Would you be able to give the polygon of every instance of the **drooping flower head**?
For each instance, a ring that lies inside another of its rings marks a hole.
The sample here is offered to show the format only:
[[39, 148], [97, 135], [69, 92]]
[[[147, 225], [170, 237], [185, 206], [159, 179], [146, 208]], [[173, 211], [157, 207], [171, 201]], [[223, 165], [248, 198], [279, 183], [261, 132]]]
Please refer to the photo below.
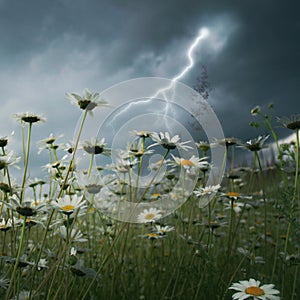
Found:
[[202, 155], [205, 156], [206, 156], [207, 151], [213, 146], [213, 144], [212, 146], [209, 142], [205, 141], [198, 141], [200, 142], [196, 142], [196, 144], [197, 148], [201, 150], [202, 151]]
[[14, 117], [18, 120], [19, 120], [24, 123], [28, 123], [31, 124], [41, 122], [45, 122], [46, 120], [45, 118], [32, 113], [26, 112], [24, 113], [19, 113], [14, 115]]
[[297, 115], [293, 115], [289, 118], [285, 117], [281, 118], [278, 118], [278, 121], [283, 124], [283, 126], [291, 130], [299, 130], [300, 128], [300, 114], [295, 114]]
[[248, 141], [244, 145], [245, 148], [251, 151], [258, 151], [264, 148], [266, 148], [265, 144], [264, 146], [265, 141], [269, 138], [269, 135], [265, 135], [263, 136], [259, 136], [256, 138], [252, 139]]
[[[4, 137], [0, 137], [0, 147], [3, 148], [7, 146], [9, 139], [9, 137], [7, 136], [2, 136]], [[11, 136], [15, 135], [14, 134], [14, 131], [12, 131], [10, 135]]]
[[102, 99], [100, 99], [100, 94], [96, 92], [94, 93], [90, 92], [86, 87], [83, 91], [83, 95], [81, 96], [76, 93], [66, 93], [66, 97], [70, 100], [71, 104], [79, 105], [80, 109], [85, 110], [92, 111], [94, 108], [102, 106], [108, 106], [108, 102]]
[[1, 155], [0, 158], [0, 170], [4, 169], [5, 168], [9, 165], [12, 165], [16, 167], [16, 168], [20, 168], [17, 165], [21, 159], [21, 157], [20, 156], [16, 156], [14, 152], [13, 151], [9, 151], [6, 155]]
[[165, 235], [169, 232], [173, 231], [176, 229], [172, 226], [166, 225], [167, 226], [155, 225], [155, 230], [154, 228], [155, 233], [156, 233], [160, 235]]
[[142, 138], [146, 138], [150, 137], [151, 133], [152, 132], [144, 130], [138, 131], [134, 130], [133, 133], [134, 135], [139, 137]]
[[150, 134], [152, 135], [151, 136], [152, 140], [156, 142], [148, 147], [150, 147], [157, 146], [155, 145], [160, 145], [166, 149], [171, 150], [178, 148], [183, 150], [187, 150], [192, 149], [192, 147], [185, 145], [191, 141], [180, 142], [180, 138], [179, 135], [176, 135], [172, 137], [170, 135], [168, 132], [163, 133], [163, 132], [158, 133], [154, 132]]
[[203, 195], [208, 195], [218, 192], [218, 190], [222, 187], [218, 184], [216, 185], [208, 186], [194, 190], [194, 194], [198, 197], [205, 196]]
[[103, 138], [99, 141], [98, 142], [97, 138], [94, 138], [90, 141], [86, 141], [82, 143], [82, 146], [83, 150], [89, 154], [99, 155], [97, 154], [109, 155], [110, 153], [110, 151], [107, 147], [106, 149], [107, 144], [105, 143], [105, 139]]
[[219, 144], [223, 146], [226, 146], [227, 147], [236, 145], [241, 144], [241, 141], [238, 139], [234, 137], [229, 137], [222, 139], [218, 141]]
[[40, 204], [36, 205], [35, 199], [27, 198], [22, 202], [18, 199], [16, 195], [12, 195], [14, 196], [10, 197], [10, 203], [6, 202], [5, 205], [9, 208], [17, 212], [21, 215], [27, 218], [30, 217], [34, 216], [39, 212], [43, 212], [47, 210], [46, 203], [38, 203]]
[[54, 136], [54, 135], [52, 132], [49, 136], [37, 142], [37, 144], [39, 148], [38, 154], [40, 154], [43, 150], [48, 149], [53, 149], [55, 150], [61, 147], [63, 146], [60, 144], [55, 143], [57, 139], [63, 137], [63, 134], [57, 135], [59, 136]]

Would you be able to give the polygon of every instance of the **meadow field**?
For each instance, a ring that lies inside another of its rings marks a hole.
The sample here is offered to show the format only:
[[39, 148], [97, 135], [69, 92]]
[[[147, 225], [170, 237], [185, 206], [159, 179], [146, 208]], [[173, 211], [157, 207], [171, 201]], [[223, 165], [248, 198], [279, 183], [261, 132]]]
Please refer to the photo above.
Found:
[[[62, 143], [62, 137], [51, 135], [39, 142], [40, 151], [49, 154], [49, 161], [41, 166], [47, 175], [42, 178], [30, 178], [30, 163], [36, 154], [31, 151], [32, 136], [39, 130], [39, 123], [45, 121], [42, 117], [29, 113], [15, 115], [20, 124], [22, 153], [16, 153], [10, 146], [10, 136], [0, 136], [1, 155], [0, 160], [0, 299], [146, 299], [201, 299], [205, 300], [238, 299], [300, 299], [300, 257], [299, 138], [300, 116], [296, 115], [283, 119], [278, 119], [272, 115], [272, 104], [263, 112], [259, 106], [252, 109], [253, 121], [249, 127], [255, 137], [255, 127], [265, 128], [267, 135], [256, 137], [246, 142], [238, 137], [229, 137], [213, 143], [206, 141], [196, 141], [200, 156], [180, 157], [179, 153], [189, 151], [189, 142], [165, 132], [134, 131], [135, 141], [124, 149], [118, 149], [118, 160], [101, 166], [101, 157], [109, 158], [113, 150], [100, 136], [86, 142], [80, 134], [91, 111], [107, 105], [105, 101], [99, 100], [97, 93], [91, 93], [86, 90], [84, 96], [73, 94], [68, 95], [83, 113], [77, 135], [72, 144]], [[211, 147], [224, 147], [224, 165], [225, 175], [213, 185], [206, 185], [208, 175], [214, 163], [210, 158]], [[148, 164], [146, 168], [151, 170], [153, 177], [145, 185], [142, 181], [148, 156], [153, 156], [159, 149], [163, 154], [160, 160]], [[141, 211], [133, 212], [128, 223], [121, 220], [127, 204], [135, 206], [141, 202], [148, 203]], [[295, 140], [287, 144], [280, 144], [276, 130], [278, 125], [286, 128], [286, 134], [295, 133]], [[249, 158], [247, 165], [236, 165], [234, 158], [236, 148], [243, 149]], [[90, 160], [85, 169], [78, 169], [76, 153], [80, 150]], [[262, 158], [261, 153], [272, 142], [275, 148], [272, 159]], [[164, 205], [165, 201], [173, 210], [166, 215], [160, 205]], [[17, 179], [12, 176], [12, 170], [19, 166]], [[192, 194], [187, 192], [190, 183], [194, 183]], [[203, 199], [210, 199], [204, 206]]]

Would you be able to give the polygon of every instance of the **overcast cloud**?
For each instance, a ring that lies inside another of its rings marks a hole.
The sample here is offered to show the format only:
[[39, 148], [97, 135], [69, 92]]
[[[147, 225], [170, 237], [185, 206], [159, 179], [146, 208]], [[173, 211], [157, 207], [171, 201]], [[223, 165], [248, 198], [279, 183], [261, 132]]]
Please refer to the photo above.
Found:
[[[80, 111], [75, 107], [70, 105], [64, 96], [65, 92], [80, 92], [86, 87], [93, 91], [100, 91], [122, 81], [137, 77], [152, 76], [171, 78], [178, 74], [187, 63], [186, 52], [189, 46], [202, 27], [207, 27], [210, 31], [210, 36], [198, 46], [193, 56], [197, 64], [181, 81], [190, 86], [194, 86], [202, 65], [206, 65], [212, 90], [209, 100], [223, 126], [225, 136], [234, 136], [244, 139], [255, 137], [258, 132], [248, 126], [251, 117], [249, 111], [255, 105], [265, 106], [270, 102], [275, 103], [275, 113], [280, 116], [288, 116], [294, 113], [299, 113], [300, 85], [300, 30], [299, 5], [297, 1], [252, 0], [236, 1], [197, 0], [183, 1], [174, 0], [154, 1], [129, 0], [95, 1], [54, 0], [50, 1], [32, 0], [25, 1], [9, 0], [1, 0], [0, 5], [0, 87], [1, 93], [0, 136], [7, 135], [12, 129], [19, 130], [16, 121], [10, 117], [15, 113], [29, 111], [42, 114], [48, 119], [47, 123], [38, 127], [34, 132], [36, 139], [44, 138], [52, 132], [56, 134], [64, 133], [66, 140], [72, 140], [74, 127], [79, 117]], [[282, 136], [289, 133], [281, 131]]]

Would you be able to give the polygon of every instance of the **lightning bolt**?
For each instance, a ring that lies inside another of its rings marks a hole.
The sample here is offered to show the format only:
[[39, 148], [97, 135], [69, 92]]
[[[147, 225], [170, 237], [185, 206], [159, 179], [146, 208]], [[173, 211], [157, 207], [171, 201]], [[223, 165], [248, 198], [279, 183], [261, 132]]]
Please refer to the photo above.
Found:
[[180, 73], [172, 79], [172, 81], [176, 81], [183, 77], [194, 65], [194, 61], [192, 55], [194, 50], [198, 45], [202, 39], [206, 38], [209, 34], [209, 32], [207, 28], [202, 28], [199, 32], [199, 34], [193, 43], [190, 47], [188, 51], [187, 56], [189, 60], [189, 65], [184, 68], [181, 73]]
[[164, 98], [164, 100], [167, 100], [164, 93], [174, 87], [175, 82], [182, 78], [190, 69], [194, 66], [193, 53], [195, 49], [198, 45], [202, 39], [206, 38], [209, 34], [209, 32], [207, 28], [203, 28], [199, 30], [199, 34], [189, 48], [187, 55], [189, 62], [189, 64], [177, 75], [170, 81], [172, 81], [170, 85], [157, 91], [156, 94], [149, 99], [150, 100], [156, 97], [161, 93], [163, 94]]
[[[199, 30], [199, 34], [198, 35], [194, 40], [190, 47], [188, 49], [187, 53], [187, 57], [189, 62], [188, 64], [179, 74], [172, 78], [171, 83], [167, 86], [158, 90], [154, 95], [149, 98], [145, 100], [140, 101], [140, 102], [145, 103], [150, 102], [153, 98], [157, 98], [161, 93], [163, 100], [167, 100], [167, 104], [165, 108], [165, 117], [169, 108], [169, 102], [167, 97], [166, 96], [166, 92], [173, 88], [175, 84], [179, 79], [183, 78], [194, 65], [193, 53], [195, 49], [199, 44], [201, 40], [205, 39], [209, 34], [209, 30], [208, 29], [204, 27]], [[127, 106], [116, 115], [114, 117], [111, 121], [112, 122], [121, 114], [125, 112], [130, 109], [130, 108], [134, 103], [129, 103], [129, 105]]]

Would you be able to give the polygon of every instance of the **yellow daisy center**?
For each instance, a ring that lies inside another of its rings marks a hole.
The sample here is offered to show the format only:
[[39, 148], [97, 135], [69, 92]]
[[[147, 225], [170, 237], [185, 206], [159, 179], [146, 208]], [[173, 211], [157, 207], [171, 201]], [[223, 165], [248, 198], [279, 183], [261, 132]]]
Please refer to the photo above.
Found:
[[181, 165], [186, 166], [194, 166], [194, 163], [192, 161], [185, 159], [184, 158], [181, 162]]
[[152, 213], [148, 213], [145, 217], [146, 220], [150, 220], [154, 218], [156, 216]]
[[227, 192], [227, 196], [230, 197], [238, 197], [241, 195], [239, 193], [235, 192]]
[[144, 151], [143, 150], [139, 150], [141, 151], [137, 151], [134, 155], [137, 157], [141, 157], [140, 156], [144, 155]]
[[65, 211], [70, 211], [74, 209], [75, 208], [74, 205], [64, 205], [66, 206], [62, 206], [61, 209]]
[[155, 233], [150, 233], [146, 235], [149, 237], [156, 237], [159, 235]]
[[265, 294], [264, 290], [259, 287], [255, 286], [251, 286], [247, 288], [246, 287], [245, 293], [253, 296], [261, 296]]
[[153, 193], [152, 196], [155, 197], [160, 197], [162, 195], [159, 193]]

